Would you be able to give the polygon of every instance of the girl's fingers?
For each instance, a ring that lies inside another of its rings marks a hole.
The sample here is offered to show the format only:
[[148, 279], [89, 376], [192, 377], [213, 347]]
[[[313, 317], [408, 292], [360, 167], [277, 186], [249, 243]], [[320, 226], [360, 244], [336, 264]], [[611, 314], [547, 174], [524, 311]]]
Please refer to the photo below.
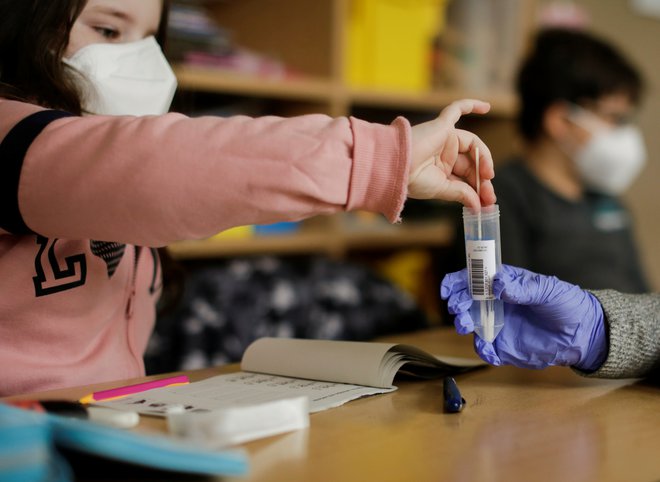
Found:
[[462, 116], [471, 113], [486, 114], [490, 109], [490, 104], [486, 102], [474, 99], [463, 99], [453, 102], [442, 111], [439, 117], [442, 121], [452, 125], [455, 125]]

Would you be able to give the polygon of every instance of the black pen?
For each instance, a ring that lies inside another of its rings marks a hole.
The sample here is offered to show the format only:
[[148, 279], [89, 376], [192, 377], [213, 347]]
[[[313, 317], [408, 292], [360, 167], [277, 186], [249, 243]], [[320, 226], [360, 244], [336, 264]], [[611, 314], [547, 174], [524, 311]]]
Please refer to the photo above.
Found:
[[444, 411], [451, 413], [457, 413], [461, 411], [466, 403], [465, 399], [463, 398], [453, 377], [445, 377], [443, 383]]

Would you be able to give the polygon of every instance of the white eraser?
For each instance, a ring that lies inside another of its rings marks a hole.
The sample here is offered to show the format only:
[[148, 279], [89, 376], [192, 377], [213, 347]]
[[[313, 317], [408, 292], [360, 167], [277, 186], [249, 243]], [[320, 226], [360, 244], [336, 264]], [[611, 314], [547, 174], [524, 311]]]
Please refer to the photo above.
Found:
[[139, 414], [135, 412], [124, 411], [106, 407], [94, 406], [85, 406], [90, 420], [105, 425], [111, 426], [117, 428], [131, 428], [136, 426], [139, 422]]
[[231, 407], [203, 412], [167, 413], [168, 428], [171, 433], [203, 445], [218, 448], [305, 428], [309, 427], [309, 401], [307, 397], [295, 397], [252, 405]]

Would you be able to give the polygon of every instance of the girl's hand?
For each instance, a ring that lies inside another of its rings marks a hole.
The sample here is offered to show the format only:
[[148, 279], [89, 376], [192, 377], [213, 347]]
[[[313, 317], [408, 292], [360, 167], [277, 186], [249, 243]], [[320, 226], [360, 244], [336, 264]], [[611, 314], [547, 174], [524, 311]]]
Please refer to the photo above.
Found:
[[[444, 109], [436, 119], [412, 127], [412, 157], [408, 187], [408, 197], [418, 199], [437, 199], [460, 202], [465, 205], [474, 208], [495, 203], [496, 199], [491, 180], [494, 176], [493, 160], [489, 149], [479, 137], [472, 133], [455, 127], [461, 116], [470, 113], [484, 114], [490, 110], [490, 104], [478, 100], [464, 99], [454, 102]], [[476, 190], [476, 180], [475, 161], [476, 147], [479, 147], [480, 163], [480, 200]]]

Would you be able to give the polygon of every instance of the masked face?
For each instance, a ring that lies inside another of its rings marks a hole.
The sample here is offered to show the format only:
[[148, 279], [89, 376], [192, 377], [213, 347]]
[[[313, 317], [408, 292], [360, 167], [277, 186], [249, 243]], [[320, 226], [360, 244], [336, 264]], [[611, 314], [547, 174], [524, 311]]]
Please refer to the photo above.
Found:
[[148, 37], [139, 41], [123, 43], [93, 43], [82, 48], [64, 62], [79, 72], [87, 81], [85, 96], [83, 104], [86, 111], [94, 114], [113, 115], [153, 115], [162, 114], [168, 111], [177, 86], [176, 78], [154, 37]]
[[590, 133], [590, 139], [575, 151], [573, 157], [577, 171], [585, 185], [596, 191], [612, 195], [619, 195], [626, 191], [644, 167], [646, 159], [646, 151], [642, 135], [637, 127], [630, 125], [611, 126], [603, 122], [594, 114], [576, 105], [572, 110], [571, 120], [582, 127]]

